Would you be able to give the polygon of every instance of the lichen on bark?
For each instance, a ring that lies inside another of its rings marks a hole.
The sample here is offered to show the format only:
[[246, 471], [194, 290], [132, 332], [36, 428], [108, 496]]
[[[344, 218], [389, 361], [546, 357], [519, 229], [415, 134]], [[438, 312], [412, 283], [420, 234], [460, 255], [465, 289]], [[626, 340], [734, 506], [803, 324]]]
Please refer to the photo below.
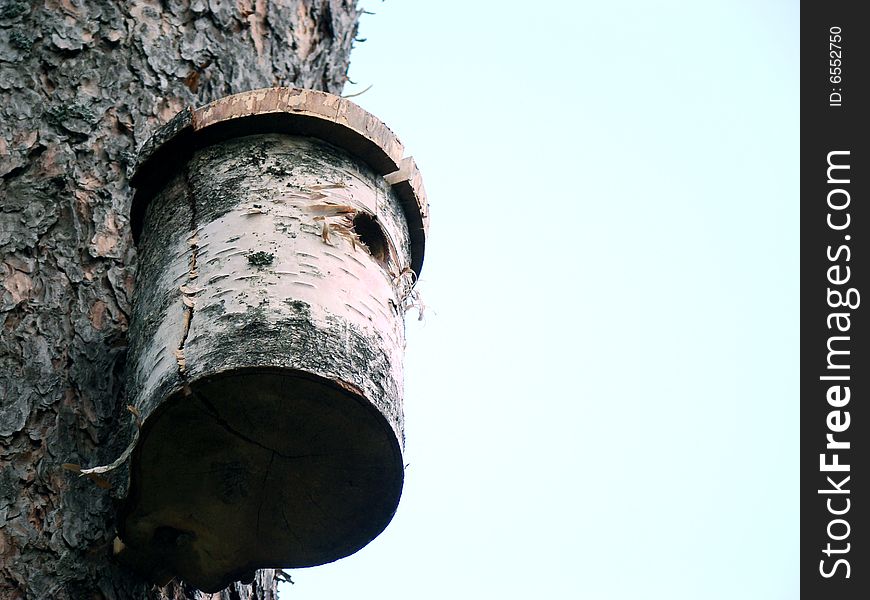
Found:
[[[136, 270], [136, 256], [129, 229], [130, 169], [137, 150], [154, 130], [187, 105], [200, 105], [229, 94], [271, 85], [292, 85], [337, 92], [342, 88], [359, 13], [354, 0], [192, 0], [179, 2], [99, 0], [0, 0], [0, 347], [0, 598], [194, 599], [207, 597], [179, 582], [157, 589], [111, 559], [116, 499], [123, 491], [124, 472], [113, 476], [114, 490], [107, 492], [61, 468], [66, 461], [88, 466], [109, 463], [128, 444], [133, 428], [124, 408], [126, 336]], [[273, 599], [276, 586], [273, 572], [264, 570], [251, 585], [234, 585], [213, 597]]]

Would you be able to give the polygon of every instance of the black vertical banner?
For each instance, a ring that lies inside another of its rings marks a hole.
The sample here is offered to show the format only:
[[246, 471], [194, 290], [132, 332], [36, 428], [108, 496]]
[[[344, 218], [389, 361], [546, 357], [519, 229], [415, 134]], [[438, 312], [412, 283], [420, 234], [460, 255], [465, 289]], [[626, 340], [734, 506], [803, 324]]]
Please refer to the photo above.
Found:
[[866, 453], [870, 442], [870, 367], [868, 363], [870, 294], [870, 257], [867, 252], [870, 245], [870, 155], [868, 149], [870, 102], [868, 95], [870, 22], [858, 16], [859, 2], [804, 2], [801, 18], [801, 407], [801, 587], [804, 598], [842, 600], [870, 598], [870, 472]]

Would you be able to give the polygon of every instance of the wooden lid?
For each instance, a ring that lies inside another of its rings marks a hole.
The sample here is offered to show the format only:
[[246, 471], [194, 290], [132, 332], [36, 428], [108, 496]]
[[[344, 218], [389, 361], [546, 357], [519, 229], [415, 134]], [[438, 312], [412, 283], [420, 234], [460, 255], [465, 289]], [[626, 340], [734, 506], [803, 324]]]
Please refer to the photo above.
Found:
[[325, 92], [284, 87], [250, 91], [226, 97], [196, 109], [189, 107], [181, 111], [146, 142], [140, 151], [132, 185], [137, 189], [131, 208], [131, 224], [135, 241], [139, 239], [148, 203], [177, 166], [185, 163], [196, 149], [230, 138], [262, 133], [284, 133], [317, 138], [343, 149], [369, 166], [389, 183], [398, 197], [408, 224], [411, 249], [411, 267], [419, 278], [422, 266], [429, 219], [427, 198], [420, 173], [411, 157], [404, 157], [404, 146], [384, 123], [349, 100]]

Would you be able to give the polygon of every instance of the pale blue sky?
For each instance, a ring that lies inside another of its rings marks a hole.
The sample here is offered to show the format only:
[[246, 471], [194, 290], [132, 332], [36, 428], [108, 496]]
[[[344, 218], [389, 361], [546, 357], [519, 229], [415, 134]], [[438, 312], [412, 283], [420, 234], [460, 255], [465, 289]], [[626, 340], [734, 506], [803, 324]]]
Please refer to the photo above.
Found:
[[409, 319], [406, 382], [406, 485], [399, 511], [385, 533], [360, 552], [331, 565], [291, 572], [297, 585], [285, 587], [282, 598], [296, 600], [352, 598], [356, 600], [581, 598], [595, 600], [794, 600], [798, 598], [798, 297], [799, 5], [797, 1], [440, 2], [365, 1], [362, 26], [346, 94], [374, 86], [355, 100], [397, 132], [422, 170], [431, 204], [431, 232], [420, 289], [429, 307], [424, 324]]

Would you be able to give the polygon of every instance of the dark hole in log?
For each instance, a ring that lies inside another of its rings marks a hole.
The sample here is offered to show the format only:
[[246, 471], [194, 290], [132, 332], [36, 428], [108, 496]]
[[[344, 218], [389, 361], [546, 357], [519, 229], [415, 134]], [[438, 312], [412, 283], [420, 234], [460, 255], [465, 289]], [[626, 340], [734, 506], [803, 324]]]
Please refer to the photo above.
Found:
[[366, 246], [373, 257], [380, 262], [386, 264], [389, 256], [388, 243], [385, 234], [375, 219], [369, 215], [364, 213], [360, 213], [353, 220], [354, 230], [362, 243]]

